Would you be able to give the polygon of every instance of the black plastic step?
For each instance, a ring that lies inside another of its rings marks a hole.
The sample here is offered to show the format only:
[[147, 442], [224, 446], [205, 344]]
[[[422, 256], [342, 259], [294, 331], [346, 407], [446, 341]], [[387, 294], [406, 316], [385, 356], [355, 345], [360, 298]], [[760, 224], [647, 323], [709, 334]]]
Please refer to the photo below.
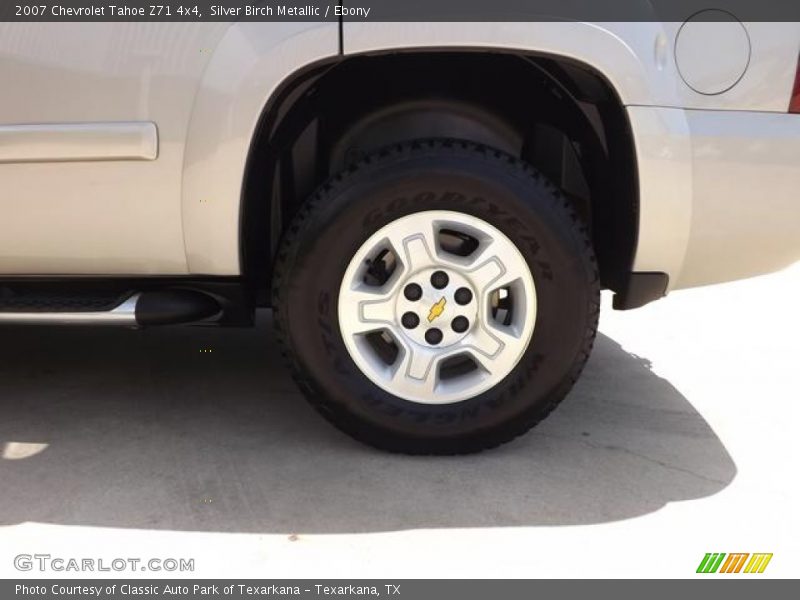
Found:
[[117, 292], [104, 294], [96, 292], [71, 295], [41, 291], [35, 293], [27, 292], [18, 292], [8, 287], [0, 287], [0, 312], [40, 313], [71, 312], [99, 312], [112, 310], [126, 299], [131, 296], [133, 292], [121, 293]]
[[198, 321], [217, 315], [221, 311], [219, 303], [208, 295], [193, 290], [175, 289], [146, 292], [140, 295], [135, 307], [135, 320], [140, 325], [160, 325], [186, 323]]
[[63, 289], [57, 290], [41, 285], [36, 289], [23, 285], [16, 287], [0, 285], [0, 324], [53, 324], [118, 325], [131, 327], [188, 323], [205, 320], [220, 315], [222, 310], [220, 302], [210, 295], [196, 290], [176, 288], [107, 292], [97, 289], [84, 289], [76, 293], [65, 294]]

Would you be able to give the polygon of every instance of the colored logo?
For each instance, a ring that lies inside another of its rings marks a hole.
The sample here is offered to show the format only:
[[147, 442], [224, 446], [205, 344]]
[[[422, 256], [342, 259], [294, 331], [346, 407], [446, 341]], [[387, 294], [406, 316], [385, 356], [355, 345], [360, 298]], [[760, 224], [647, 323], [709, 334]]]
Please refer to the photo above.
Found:
[[698, 573], [763, 573], [770, 561], [773, 555], [772, 553], [756, 553], [752, 554], [746, 553], [706, 553], [696, 571]]
[[428, 317], [428, 321], [432, 322], [443, 313], [446, 303], [445, 297], [443, 297], [433, 305], [430, 310]]

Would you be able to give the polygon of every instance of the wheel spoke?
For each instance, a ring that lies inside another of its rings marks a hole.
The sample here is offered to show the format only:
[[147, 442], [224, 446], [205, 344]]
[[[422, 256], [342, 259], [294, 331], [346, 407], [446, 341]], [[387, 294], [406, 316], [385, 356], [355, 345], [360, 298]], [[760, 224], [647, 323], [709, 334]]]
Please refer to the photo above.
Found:
[[498, 256], [494, 255], [482, 256], [477, 260], [479, 264], [467, 273], [480, 294], [484, 294], [490, 291], [494, 288], [499, 287], [503, 279], [508, 279], [508, 273], [505, 266]]
[[359, 320], [364, 323], [371, 323], [375, 322], [386, 323], [394, 323], [394, 303], [392, 298], [385, 298], [385, 299], [366, 301], [359, 302]]
[[417, 232], [402, 236], [396, 236], [390, 239], [390, 240], [407, 272], [413, 272], [436, 264], [435, 251], [436, 245], [432, 230], [430, 233], [422, 232]]
[[506, 239], [495, 238], [484, 242], [477, 252], [470, 256], [470, 265], [464, 273], [469, 276], [478, 291], [482, 294], [507, 285], [520, 277], [521, 273], [528, 270], [527, 264], [512, 243]]
[[463, 340], [463, 345], [472, 351], [473, 357], [477, 359], [483, 364], [487, 361], [491, 362], [500, 354], [505, 345], [498, 337], [494, 335], [484, 325], [480, 324]]
[[406, 388], [410, 387], [420, 392], [433, 393], [436, 386], [438, 374], [437, 364], [438, 358], [435, 351], [415, 346], [409, 343], [403, 343], [403, 355], [394, 373], [392, 380], [395, 384]]
[[524, 350], [527, 344], [512, 328], [505, 326], [500, 326], [491, 322], [478, 325], [463, 341], [463, 344], [469, 351], [473, 359], [477, 361], [488, 373], [493, 374], [499, 370], [508, 370], [508, 362], [510, 357], [518, 358]]
[[367, 290], [365, 286], [346, 292], [340, 300], [348, 302], [352, 306], [356, 306], [355, 317], [349, 324], [349, 330], [355, 334], [365, 333], [383, 328], [394, 330], [396, 326], [394, 308], [395, 301], [392, 293], [381, 290]]

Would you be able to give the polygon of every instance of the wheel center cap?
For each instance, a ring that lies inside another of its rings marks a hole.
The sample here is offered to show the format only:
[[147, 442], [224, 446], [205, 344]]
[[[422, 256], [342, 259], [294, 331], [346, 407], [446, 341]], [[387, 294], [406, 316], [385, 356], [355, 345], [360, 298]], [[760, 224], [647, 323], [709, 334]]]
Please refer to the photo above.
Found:
[[401, 331], [412, 341], [422, 346], [430, 348], [443, 348], [456, 343], [465, 337], [476, 322], [478, 301], [471, 283], [457, 271], [449, 267], [424, 269], [408, 276], [400, 287], [396, 304], [396, 319]]

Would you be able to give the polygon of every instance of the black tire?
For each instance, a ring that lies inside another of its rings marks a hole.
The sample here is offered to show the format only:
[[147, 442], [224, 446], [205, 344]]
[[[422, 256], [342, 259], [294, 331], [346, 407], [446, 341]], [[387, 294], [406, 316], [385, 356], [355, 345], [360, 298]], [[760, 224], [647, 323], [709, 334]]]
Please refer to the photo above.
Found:
[[[421, 140], [384, 149], [330, 179], [303, 205], [284, 237], [276, 261], [273, 288], [274, 321], [278, 338], [297, 382], [314, 407], [335, 426], [360, 441], [385, 450], [414, 454], [457, 454], [474, 452], [500, 445], [527, 431], [548, 415], [570, 390], [589, 356], [596, 333], [599, 310], [598, 270], [586, 228], [562, 194], [529, 165], [500, 151], [467, 142], [451, 140]], [[537, 316], [532, 340], [519, 363], [496, 387], [463, 402], [441, 405], [420, 404], [395, 397], [372, 383], [350, 358], [339, 331], [337, 312], [338, 291], [347, 265], [360, 245], [379, 228], [398, 218], [420, 210], [456, 210], [481, 218], [498, 228], [518, 246], [531, 269], [536, 284]]]

